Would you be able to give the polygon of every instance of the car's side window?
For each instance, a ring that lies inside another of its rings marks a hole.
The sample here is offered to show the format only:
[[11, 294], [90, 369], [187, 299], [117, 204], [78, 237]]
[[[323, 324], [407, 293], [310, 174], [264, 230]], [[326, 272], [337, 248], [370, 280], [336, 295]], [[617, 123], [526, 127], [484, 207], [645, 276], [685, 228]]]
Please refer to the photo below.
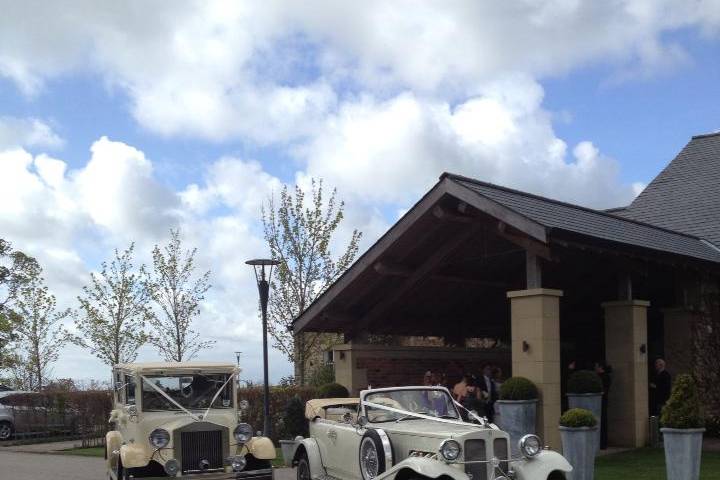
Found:
[[126, 405], [136, 405], [136, 386], [135, 382], [134, 377], [130, 376], [125, 376], [125, 389]]

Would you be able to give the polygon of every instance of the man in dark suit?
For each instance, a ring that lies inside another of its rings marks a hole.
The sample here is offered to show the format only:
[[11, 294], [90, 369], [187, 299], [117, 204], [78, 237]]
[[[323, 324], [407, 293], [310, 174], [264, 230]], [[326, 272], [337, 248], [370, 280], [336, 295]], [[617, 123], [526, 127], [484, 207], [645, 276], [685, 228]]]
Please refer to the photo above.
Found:
[[649, 385], [651, 392], [652, 403], [654, 408], [652, 414], [655, 415], [660, 416], [663, 407], [669, 398], [671, 393], [672, 381], [671, 376], [666, 369], [666, 363], [663, 358], [658, 358], [655, 362], [655, 373]]
[[482, 398], [485, 402], [485, 415], [491, 423], [494, 418], [494, 402], [498, 399], [498, 395], [495, 383], [493, 380], [493, 367], [489, 364], [485, 364], [482, 369], [482, 371], [477, 381], [477, 385], [481, 393]]

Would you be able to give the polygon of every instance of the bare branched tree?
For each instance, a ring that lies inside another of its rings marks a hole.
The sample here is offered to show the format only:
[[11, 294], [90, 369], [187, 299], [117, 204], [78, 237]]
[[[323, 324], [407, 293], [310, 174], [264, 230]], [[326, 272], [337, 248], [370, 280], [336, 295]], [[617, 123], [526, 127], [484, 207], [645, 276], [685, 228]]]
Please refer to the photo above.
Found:
[[144, 265], [136, 271], [133, 266], [132, 259], [135, 244], [131, 244], [124, 252], [115, 251], [115, 257], [109, 264], [102, 262], [100, 274], [91, 273], [91, 284], [83, 287], [83, 296], [78, 297], [80, 308], [76, 315], [75, 324], [81, 335], [74, 338], [75, 342], [91, 350], [93, 354], [108, 365], [131, 362], [136, 358], [140, 347], [148, 340], [144, 329], [146, 323], [152, 316], [150, 302], [152, 298], [152, 290], [148, 280]]
[[63, 326], [63, 320], [70, 315], [70, 309], [58, 311], [55, 296], [51, 294], [43, 283], [42, 278], [38, 278], [21, 287], [14, 302], [16, 339], [13, 343], [15, 350], [21, 361], [17, 363], [15, 370], [16, 382], [21, 381], [26, 383], [22, 388], [38, 392], [45, 385], [50, 374], [50, 365], [58, 359], [59, 353], [68, 340], [68, 333]]
[[328, 336], [310, 333], [295, 337], [290, 329], [293, 320], [338, 278], [350, 265], [356, 256], [361, 233], [354, 229], [348, 244], [337, 259], [333, 259], [331, 244], [334, 233], [343, 219], [344, 203], [337, 201], [335, 188], [327, 200], [323, 194], [323, 182], [312, 179], [310, 197], [306, 203], [306, 194], [299, 186], [295, 187], [294, 196], [285, 186], [281, 191], [278, 205], [272, 196], [262, 211], [264, 233], [273, 259], [281, 261], [275, 276], [271, 281], [268, 330], [274, 341], [274, 347], [282, 351], [295, 365], [297, 381], [305, 385], [308, 359], [327, 346], [322, 343]]
[[211, 286], [209, 282], [210, 270], [199, 276], [195, 276], [195, 265], [194, 260], [197, 249], [183, 251], [179, 230], [171, 230], [170, 242], [161, 249], [157, 244], [153, 250], [153, 269], [151, 280], [154, 300], [161, 313], [152, 317], [149, 322], [153, 329], [149, 340], [159, 351], [166, 361], [174, 361], [178, 362], [190, 360], [202, 350], [210, 347], [216, 342], [202, 339], [200, 334], [191, 328], [192, 321], [200, 312], [200, 303]]

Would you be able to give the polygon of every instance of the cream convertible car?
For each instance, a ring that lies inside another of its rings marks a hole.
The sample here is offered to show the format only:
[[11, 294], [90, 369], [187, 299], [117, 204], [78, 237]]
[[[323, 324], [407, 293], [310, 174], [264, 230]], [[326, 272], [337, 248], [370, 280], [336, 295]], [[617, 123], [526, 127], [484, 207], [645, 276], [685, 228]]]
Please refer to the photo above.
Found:
[[327, 476], [346, 480], [396, 479], [400, 480], [438, 478], [458, 480], [492, 480], [505, 479], [528, 480], [563, 480], [572, 469], [566, 459], [556, 452], [543, 449], [540, 439], [533, 435], [526, 435], [520, 442], [521, 458], [509, 458], [509, 435], [490, 424], [468, 412], [478, 423], [464, 422], [448, 390], [441, 387], [397, 387], [362, 391], [359, 399], [331, 399], [309, 400], [306, 405], [306, 415], [309, 421], [310, 438], [296, 440], [291, 462], [297, 469], [297, 480], [318, 480]]

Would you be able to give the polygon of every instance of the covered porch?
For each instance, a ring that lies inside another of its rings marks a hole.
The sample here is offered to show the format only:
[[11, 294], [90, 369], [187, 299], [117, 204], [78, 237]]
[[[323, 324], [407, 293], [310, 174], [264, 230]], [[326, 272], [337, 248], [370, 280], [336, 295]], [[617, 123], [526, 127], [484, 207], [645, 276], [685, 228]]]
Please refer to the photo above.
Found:
[[[459, 380], [459, 375], [489, 361], [502, 367], [505, 375], [525, 376], [536, 383], [541, 394], [537, 430], [549, 446], [560, 447], [557, 425], [561, 412], [562, 383], [566, 365], [574, 359], [580, 363], [605, 362], [613, 366], [613, 382], [609, 394], [609, 444], [632, 447], [645, 445], [648, 434], [648, 361], [664, 355], [673, 374], [689, 368], [690, 329], [699, 301], [699, 285], [704, 275], [720, 260], [720, 253], [698, 239], [629, 220], [607, 213], [567, 204], [445, 173], [429, 192], [293, 323], [295, 332], [343, 332], [346, 343], [335, 348], [336, 380], [355, 393], [364, 388], [420, 383], [425, 369], [443, 368], [451, 384]], [[442, 345], [427, 346], [367, 344], [379, 336], [429, 336], [441, 338]], [[478, 339], [496, 339], [489, 346]]]

